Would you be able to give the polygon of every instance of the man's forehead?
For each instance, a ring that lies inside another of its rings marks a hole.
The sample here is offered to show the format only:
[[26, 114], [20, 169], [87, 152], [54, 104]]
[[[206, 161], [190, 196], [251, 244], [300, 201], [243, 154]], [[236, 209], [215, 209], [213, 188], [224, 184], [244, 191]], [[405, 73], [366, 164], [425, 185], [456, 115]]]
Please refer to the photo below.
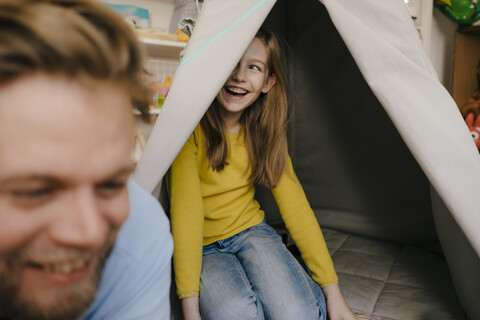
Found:
[[115, 90], [108, 90], [108, 86], [99, 88], [93, 92], [74, 82], [63, 82], [63, 79], [45, 75], [36, 75], [6, 86], [0, 86], [0, 179], [22, 176], [27, 177], [35, 176], [52, 177], [58, 180], [69, 178], [102, 179], [123, 170], [131, 171], [131, 160], [130, 153], [133, 136], [133, 117], [128, 98]]
[[105, 172], [97, 177], [78, 176], [78, 177], [63, 174], [57, 171], [33, 170], [17, 174], [13, 173], [0, 173], [0, 186], [11, 185], [20, 185], [24, 183], [33, 184], [37, 183], [42, 184], [48, 184], [55, 185], [53, 184], [65, 185], [82, 181], [82, 182], [89, 181], [92, 183], [100, 183], [106, 180], [128, 177], [134, 171], [134, 166], [132, 163], [128, 163], [116, 169], [112, 168], [112, 170]]
[[104, 113], [109, 111], [109, 106], [119, 112], [126, 111], [132, 113], [130, 103], [126, 94], [122, 94], [121, 88], [107, 83], [102, 83], [97, 80], [92, 79], [90, 83], [85, 80], [79, 81], [61, 76], [56, 76], [40, 73], [22, 77], [13, 82], [6, 84], [0, 86], [0, 114], [7, 116], [16, 116], [17, 120], [26, 119], [48, 120], [54, 114], [58, 114], [62, 116], [67, 120], [75, 117], [85, 111], [89, 111], [95, 108], [97, 118], [105, 114]]

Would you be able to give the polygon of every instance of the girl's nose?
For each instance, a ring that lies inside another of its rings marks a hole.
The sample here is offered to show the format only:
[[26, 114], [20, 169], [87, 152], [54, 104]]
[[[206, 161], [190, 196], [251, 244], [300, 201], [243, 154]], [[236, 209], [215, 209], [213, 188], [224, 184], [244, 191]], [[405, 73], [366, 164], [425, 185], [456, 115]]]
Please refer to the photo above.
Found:
[[231, 79], [233, 80], [240, 81], [245, 81], [246, 74], [244, 68], [243, 68], [239, 65], [237, 65], [233, 71], [231, 75]]

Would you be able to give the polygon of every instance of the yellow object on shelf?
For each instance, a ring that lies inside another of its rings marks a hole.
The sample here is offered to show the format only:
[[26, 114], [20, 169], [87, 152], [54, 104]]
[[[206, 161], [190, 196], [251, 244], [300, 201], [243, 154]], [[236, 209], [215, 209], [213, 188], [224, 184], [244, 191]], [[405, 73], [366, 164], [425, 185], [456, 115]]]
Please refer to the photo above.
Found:
[[178, 29], [175, 31], [175, 35], [179, 36], [178, 37], [178, 41], [184, 42], [188, 42], [189, 40], [189, 36], [179, 29]]
[[135, 31], [139, 37], [158, 40], [164, 40], [173, 41], [188, 42], [189, 37], [181, 31], [179, 29], [180, 33], [175, 32], [175, 34], [170, 33], [166, 31], [153, 31], [155, 30], [149, 28], [145, 29], [138, 29], [134, 28]]

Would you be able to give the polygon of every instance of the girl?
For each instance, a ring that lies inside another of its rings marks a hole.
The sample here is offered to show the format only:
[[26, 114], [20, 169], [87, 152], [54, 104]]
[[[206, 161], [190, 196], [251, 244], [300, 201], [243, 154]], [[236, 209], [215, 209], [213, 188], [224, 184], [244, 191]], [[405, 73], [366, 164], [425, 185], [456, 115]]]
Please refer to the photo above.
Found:
[[[217, 319], [221, 320], [252, 319], [326, 319], [326, 308], [331, 319], [373, 319], [365, 316], [355, 316], [348, 307], [340, 291], [336, 274], [317, 221], [294, 172], [288, 155], [286, 138], [287, 98], [281, 52], [278, 41], [271, 33], [261, 30], [257, 34], [207, 112], [171, 166], [169, 183], [172, 230], [175, 245], [174, 262], [177, 287], [185, 319]], [[313, 276], [313, 280], [290, 253], [274, 230], [264, 222], [264, 214], [254, 196], [254, 184], [261, 184], [271, 189], [286, 225]]]

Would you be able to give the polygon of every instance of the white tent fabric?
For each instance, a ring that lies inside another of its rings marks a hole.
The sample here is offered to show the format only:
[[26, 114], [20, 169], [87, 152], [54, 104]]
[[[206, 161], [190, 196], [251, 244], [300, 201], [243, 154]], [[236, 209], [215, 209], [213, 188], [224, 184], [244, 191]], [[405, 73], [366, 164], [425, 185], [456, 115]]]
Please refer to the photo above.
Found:
[[477, 229], [480, 224], [480, 156], [476, 148], [454, 101], [439, 81], [424, 51], [419, 37], [404, 5], [401, 0], [378, 1], [372, 0], [324, 0], [323, 3], [327, 9], [333, 22], [350, 51], [365, 79], [389, 115], [402, 137], [434, 187], [471, 243], [476, 252], [480, 257], [480, 234]]
[[[410, 150], [448, 210], [434, 203], [436, 223], [445, 251], [462, 302], [469, 314], [478, 314], [475, 299], [475, 289], [470, 285], [479, 281], [474, 271], [464, 269], [461, 259], [478, 264], [480, 253], [480, 182], [480, 156], [453, 100], [440, 83], [426, 54], [414, 25], [402, 0], [322, 0], [331, 19], [357, 64], [367, 83], [389, 116]], [[163, 176], [227, 78], [274, 4], [276, 0], [206, 0], [182, 62], [135, 173], [134, 178], [142, 187], [151, 192], [159, 185]], [[453, 218], [461, 231], [455, 238], [450, 238], [451, 228], [438, 228], [439, 223], [447, 224]], [[454, 248], [457, 243], [460, 247], [466, 237], [471, 247], [459, 255]]]
[[134, 175], [134, 179], [147, 191], [152, 192], [157, 186], [180, 150], [221, 88], [236, 65], [274, 4], [275, 0], [209, 0], [204, 3], [193, 33], [185, 52], [184, 58], [176, 73], [167, 98], [158, 117], [147, 144]]
[[434, 188], [432, 198], [435, 221], [440, 239], [453, 277], [457, 293], [466, 311], [473, 320], [480, 317], [477, 286], [479, 281], [478, 271], [480, 252], [480, 234], [478, 230], [480, 223], [480, 156], [476, 148], [454, 101], [440, 83], [426, 54], [405, 6], [401, 0], [378, 1], [372, 0], [324, 0], [323, 2], [334, 24], [352, 55], [369, 86], [377, 97]]

